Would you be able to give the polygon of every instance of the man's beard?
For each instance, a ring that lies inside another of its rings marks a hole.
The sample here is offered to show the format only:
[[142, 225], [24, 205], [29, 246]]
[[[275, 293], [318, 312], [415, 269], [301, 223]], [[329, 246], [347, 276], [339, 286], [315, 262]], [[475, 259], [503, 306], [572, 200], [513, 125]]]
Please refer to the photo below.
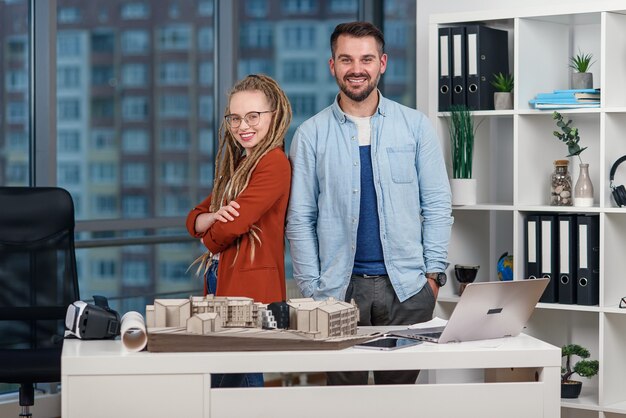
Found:
[[[377, 76], [375, 81], [371, 83], [369, 76], [365, 74], [363, 74], [366, 78], [367, 85], [365, 89], [357, 92], [350, 90], [346, 82], [336, 77], [337, 83], [341, 90], [347, 97], [356, 102], [360, 102], [364, 100], [371, 94], [374, 89], [376, 89], [380, 79], [381, 74], [379, 73]], [[352, 74], [346, 75], [344, 79], [350, 78], [354, 78], [362, 76], [361, 74]]]

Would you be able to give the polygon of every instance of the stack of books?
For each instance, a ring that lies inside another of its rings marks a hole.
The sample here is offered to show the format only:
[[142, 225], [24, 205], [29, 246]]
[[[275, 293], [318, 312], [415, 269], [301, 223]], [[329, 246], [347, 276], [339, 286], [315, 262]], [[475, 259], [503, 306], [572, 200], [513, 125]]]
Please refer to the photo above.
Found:
[[589, 108], [600, 107], [600, 89], [574, 89], [570, 90], [555, 90], [551, 93], [540, 93], [536, 95], [535, 99], [529, 101], [530, 105], [536, 109], [551, 109], [574, 108]]

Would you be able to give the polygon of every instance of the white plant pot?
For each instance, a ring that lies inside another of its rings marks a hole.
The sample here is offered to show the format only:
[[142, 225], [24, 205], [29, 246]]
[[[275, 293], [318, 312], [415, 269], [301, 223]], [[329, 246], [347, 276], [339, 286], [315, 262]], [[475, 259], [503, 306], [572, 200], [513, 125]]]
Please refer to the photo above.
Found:
[[452, 196], [452, 206], [471, 205], [475, 205], [477, 201], [477, 183], [476, 179], [450, 179], [451, 190]]

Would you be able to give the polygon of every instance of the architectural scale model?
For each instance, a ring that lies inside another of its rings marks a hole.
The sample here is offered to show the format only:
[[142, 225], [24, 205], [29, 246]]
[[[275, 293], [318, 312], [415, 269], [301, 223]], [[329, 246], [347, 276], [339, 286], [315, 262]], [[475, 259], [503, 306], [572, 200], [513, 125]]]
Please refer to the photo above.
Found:
[[[272, 313], [266, 305], [245, 297], [218, 297], [211, 294], [204, 297], [192, 296], [188, 299], [155, 299], [154, 304], [146, 306], [146, 323], [148, 328], [185, 327], [188, 333], [205, 335], [219, 331], [225, 328], [262, 328], [269, 329], [276, 328], [276, 322]], [[288, 300], [290, 321], [289, 330], [309, 335], [316, 339], [332, 337], [357, 335], [358, 309], [355, 304], [340, 301], [330, 298], [324, 301], [316, 301], [310, 298]]]

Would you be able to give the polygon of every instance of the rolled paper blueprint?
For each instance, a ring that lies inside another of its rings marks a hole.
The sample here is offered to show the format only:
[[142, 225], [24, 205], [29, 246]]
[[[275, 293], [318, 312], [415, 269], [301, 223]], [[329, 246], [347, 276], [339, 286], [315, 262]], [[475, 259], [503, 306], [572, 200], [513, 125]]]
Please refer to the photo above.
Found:
[[121, 317], [121, 340], [126, 350], [134, 352], [143, 350], [147, 344], [147, 334], [145, 322], [143, 316], [139, 313], [135, 311], [129, 311]]

